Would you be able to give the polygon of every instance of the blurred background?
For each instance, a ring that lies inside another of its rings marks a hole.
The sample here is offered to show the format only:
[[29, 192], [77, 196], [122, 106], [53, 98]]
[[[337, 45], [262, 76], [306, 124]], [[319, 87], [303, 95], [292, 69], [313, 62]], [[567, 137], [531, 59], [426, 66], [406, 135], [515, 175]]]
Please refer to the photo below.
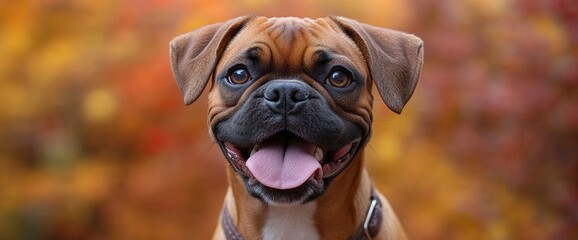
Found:
[[208, 140], [206, 122], [206, 95], [186, 108], [169, 68], [168, 43], [174, 36], [211, 23], [250, 13], [269, 16], [319, 17], [329, 15], [341, 15], [374, 25], [402, 30], [420, 36], [425, 41], [425, 64], [415, 93], [401, 116], [394, 114], [376, 97], [374, 105], [374, 136], [367, 149], [367, 165], [379, 189], [388, 197], [410, 237], [414, 239], [578, 239], [578, 4], [570, 0], [459, 0], [358, 1], [191, 0], [64, 1], [54, 0], [0, 1], [0, 239], [209, 239], [216, 225], [226, 187], [225, 162], [218, 148]]

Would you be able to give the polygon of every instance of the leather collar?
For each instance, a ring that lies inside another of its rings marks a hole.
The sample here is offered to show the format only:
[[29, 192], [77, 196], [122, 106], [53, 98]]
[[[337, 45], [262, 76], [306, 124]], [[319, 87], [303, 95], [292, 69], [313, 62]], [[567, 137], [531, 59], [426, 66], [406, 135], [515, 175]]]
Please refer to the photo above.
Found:
[[[370, 240], [377, 236], [379, 232], [381, 224], [383, 219], [382, 208], [382, 204], [374, 189], [373, 184], [371, 188], [370, 205], [367, 211], [365, 219], [361, 226], [357, 229], [358, 230], [347, 239], [352, 240], [361, 240], [365, 239]], [[225, 203], [222, 214], [221, 222], [224, 233], [227, 240], [244, 240], [243, 236], [240, 233], [233, 222], [227, 207]]]

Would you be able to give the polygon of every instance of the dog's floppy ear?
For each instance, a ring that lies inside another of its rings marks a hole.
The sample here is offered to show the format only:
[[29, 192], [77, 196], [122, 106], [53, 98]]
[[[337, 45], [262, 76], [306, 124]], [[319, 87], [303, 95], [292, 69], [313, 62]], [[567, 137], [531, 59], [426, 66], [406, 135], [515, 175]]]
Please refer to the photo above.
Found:
[[195, 101], [203, 91], [221, 55], [229, 42], [253, 16], [244, 16], [220, 23], [205, 26], [185, 34], [175, 37], [170, 43], [170, 58], [172, 71], [179, 87], [184, 96], [184, 101], [187, 106]]
[[423, 61], [423, 43], [421, 39], [413, 35], [389, 29], [381, 28], [365, 24], [349, 19], [341, 17], [333, 17], [332, 19], [338, 24], [345, 33], [349, 35], [359, 47], [367, 61], [370, 70], [371, 76], [377, 87], [377, 89], [386, 105], [393, 111], [399, 114], [413, 93], [419, 77]]

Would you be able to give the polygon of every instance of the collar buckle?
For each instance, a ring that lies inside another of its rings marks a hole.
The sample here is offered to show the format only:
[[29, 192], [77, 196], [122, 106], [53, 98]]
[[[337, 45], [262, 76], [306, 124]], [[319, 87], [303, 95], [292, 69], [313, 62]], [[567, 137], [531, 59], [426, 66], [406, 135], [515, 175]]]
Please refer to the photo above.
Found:
[[366, 217], [363, 224], [363, 229], [366, 239], [371, 240], [372, 238], [371, 234], [370, 233], [369, 226], [375, 211], [376, 207], [378, 203], [378, 200], [374, 198], [372, 198], [370, 205], [370, 206], [366, 215]]

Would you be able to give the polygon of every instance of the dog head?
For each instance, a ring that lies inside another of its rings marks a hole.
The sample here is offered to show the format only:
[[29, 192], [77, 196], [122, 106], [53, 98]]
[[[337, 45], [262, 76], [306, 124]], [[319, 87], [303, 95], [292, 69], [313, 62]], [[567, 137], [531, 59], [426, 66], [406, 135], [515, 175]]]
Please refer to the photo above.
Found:
[[321, 196], [334, 178], [352, 162], [369, 139], [372, 119], [371, 109], [373, 98], [371, 92], [373, 82], [385, 103], [393, 112], [400, 113], [414, 91], [423, 60], [423, 42], [418, 38], [409, 34], [359, 23], [353, 20], [339, 17], [315, 19], [273, 18], [246, 16], [207, 26], [177, 37], [170, 44], [171, 66], [187, 106], [196, 100], [210, 80], [212, 85], [209, 95], [209, 123], [211, 137], [221, 148], [230, 165], [251, 195], [271, 204], [301, 204]]

